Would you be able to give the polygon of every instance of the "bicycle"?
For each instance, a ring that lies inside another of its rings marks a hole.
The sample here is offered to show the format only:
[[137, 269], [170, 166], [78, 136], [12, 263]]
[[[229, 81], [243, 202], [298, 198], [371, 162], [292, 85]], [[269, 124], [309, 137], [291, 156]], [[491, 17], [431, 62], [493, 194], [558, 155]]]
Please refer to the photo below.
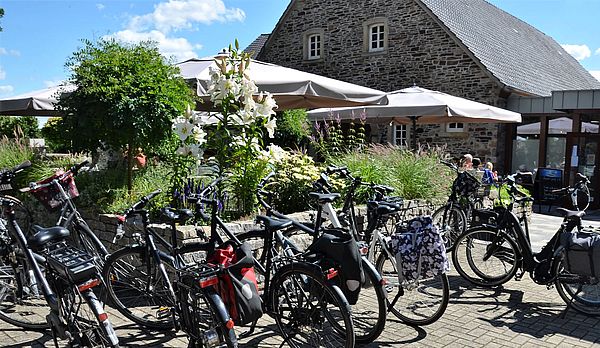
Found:
[[[18, 304], [22, 301], [36, 300], [41, 305], [41, 299], [45, 300], [45, 306], [41, 306], [35, 312], [26, 312], [22, 311], [10, 312], [3, 311], [2, 319], [23, 327], [38, 328], [50, 328], [55, 345], [58, 348], [58, 339], [68, 340], [70, 346], [103, 347], [118, 347], [118, 338], [101, 303], [93, 292], [93, 288], [101, 284], [93, 257], [84, 251], [68, 246], [66, 241], [70, 234], [68, 230], [61, 227], [41, 228], [30, 237], [26, 237], [18, 223], [14, 208], [17, 203], [12, 198], [0, 197], [2, 208], [11, 242], [3, 245], [3, 262], [7, 262], [3, 268], [11, 267], [14, 284], [3, 282], [2, 300], [8, 300]], [[23, 322], [23, 317], [31, 316], [40, 319], [40, 310], [49, 311], [45, 317], [46, 325], [42, 327], [29, 322]], [[30, 281], [29, 285], [19, 284], [22, 278]], [[11, 175], [25, 166], [16, 168]], [[17, 318], [10, 316], [10, 314], [18, 314]]]
[[[405, 279], [400, 281], [398, 274], [400, 270], [397, 263], [395, 255], [389, 247], [389, 238], [403, 222], [404, 218], [401, 214], [407, 210], [402, 199], [388, 196], [394, 189], [388, 186], [372, 183], [366, 183], [357, 177], [353, 177], [347, 167], [327, 167], [327, 174], [338, 174], [349, 182], [343, 207], [340, 214], [341, 220], [357, 236], [361, 236], [366, 245], [366, 259], [374, 263], [376, 269], [381, 275], [387, 293], [392, 294], [393, 298], [387, 305], [388, 309], [399, 319], [410, 325], [428, 325], [436, 321], [443, 315], [449, 301], [449, 285], [446, 273], [409, 280]], [[362, 234], [358, 232], [356, 215], [355, 198], [356, 190], [362, 186], [373, 191], [373, 196], [367, 202], [367, 225]], [[319, 186], [326, 190], [330, 187], [326, 175], [322, 175], [319, 181]], [[332, 206], [329, 210], [335, 212]]]
[[[520, 220], [512, 210], [515, 203], [525, 204], [534, 200], [518, 189], [515, 180], [515, 175], [510, 175], [503, 181], [507, 186], [511, 200], [508, 206], [496, 208], [497, 214], [496, 224], [485, 224], [468, 229], [456, 240], [456, 247], [452, 254], [454, 265], [461, 276], [475, 285], [486, 287], [493, 287], [506, 283], [513, 277], [519, 281], [527, 271], [535, 283], [549, 287], [555, 285], [560, 296], [566, 304], [583, 313], [596, 315], [600, 313], [599, 281], [593, 276], [574, 274], [567, 271], [565, 254], [566, 250], [561, 241], [573, 232], [582, 230], [582, 219], [586, 210], [573, 211], [562, 208], [557, 209], [563, 216], [563, 221], [558, 229], [540, 252], [534, 253], [531, 247], [526, 211], [524, 209]], [[576, 186], [583, 188], [590, 182], [584, 176], [578, 175], [579, 181]], [[569, 192], [573, 188], [566, 188], [562, 190]]]
[[[222, 299], [213, 287], [225, 270], [203, 262], [188, 264], [183, 258], [184, 253], [201, 252], [207, 253], [215, 248], [215, 238], [207, 243], [196, 243], [180, 247], [177, 243], [175, 225], [186, 221], [192, 217], [192, 212], [188, 209], [162, 209], [162, 215], [172, 226], [172, 244], [167, 242], [150, 227], [149, 213], [144, 206], [162, 191], [157, 190], [144, 197], [125, 212], [123, 216], [123, 222], [140, 216], [143, 237], [139, 234], [137, 245], [123, 248], [113, 254], [107, 259], [103, 272], [103, 277], [107, 283], [108, 293], [117, 310], [134, 322], [148, 327], [181, 329], [188, 334], [190, 340], [189, 347], [211, 347], [225, 344], [229, 347], [237, 347], [237, 340], [231, 319]], [[156, 246], [155, 237], [163, 245], [169, 248], [167, 253], [161, 250]], [[169, 267], [172, 271], [168, 273], [165, 266]]]
[[[77, 209], [73, 201], [79, 194], [75, 184], [74, 177], [78, 174], [82, 167], [86, 166], [89, 162], [87, 160], [73, 166], [65, 172], [61, 170], [50, 177], [39, 181], [30, 183], [28, 188], [19, 189], [22, 192], [27, 192], [34, 196], [50, 212], [60, 210], [58, 219], [55, 225], [67, 228], [71, 231], [70, 244], [87, 252], [96, 257], [95, 260], [100, 268], [103, 266], [104, 261], [109, 253], [105, 246], [90, 228]], [[38, 228], [35, 224], [33, 227], [35, 233]]]
[[[293, 222], [260, 215], [255, 219], [264, 225], [258, 236], [262, 240], [265, 252], [255, 259], [255, 268], [262, 277], [260, 285], [265, 306], [265, 313], [273, 317], [286, 343], [293, 347], [305, 347], [328, 346], [353, 347], [355, 342], [354, 329], [350, 306], [336, 280], [340, 271], [317, 255], [299, 251], [288, 238], [283, 235], [282, 230], [290, 227]], [[211, 211], [210, 215], [205, 213], [202, 206], [196, 205], [196, 212], [206, 221], [210, 221], [211, 235], [218, 235], [217, 229], [221, 231], [237, 244], [246, 241], [232, 234], [218, 215], [218, 199], [205, 197], [216, 192], [215, 185], [210, 184], [198, 198], [199, 202], [207, 205]], [[253, 322], [249, 330], [239, 337], [249, 337], [254, 331], [257, 322]]]
[[446, 161], [441, 161], [441, 163], [447, 166], [456, 173], [456, 177], [451, 187], [451, 193], [446, 204], [435, 211], [432, 215], [433, 220], [440, 228], [444, 233], [446, 244], [446, 251], [451, 252], [454, 247], [456, 238], [465, 231], [473, 221], [474, 216], [473, 212], [482, 207], [482, 203], [480, 199], [476, 199], [474, 196], [480, 186], [479, 180], [467, 171], [460, 171], [458, 167], [453, 163]]

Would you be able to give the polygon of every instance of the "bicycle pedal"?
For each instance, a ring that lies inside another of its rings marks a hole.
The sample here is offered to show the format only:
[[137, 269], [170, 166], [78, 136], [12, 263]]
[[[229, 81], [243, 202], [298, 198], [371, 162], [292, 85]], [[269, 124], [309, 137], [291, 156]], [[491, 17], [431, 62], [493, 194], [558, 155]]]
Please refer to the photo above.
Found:
[[157, 310], [156, 314], [156, 318], [159, 319], [164, 319], [170, 317], [172, 313], [172, 308], [168, 307], [161, 307]]
[[515, 279], [516, 281], [520, 281], [523, 278], [524, 272], [519, 273], [518, 271], [515, 275]]

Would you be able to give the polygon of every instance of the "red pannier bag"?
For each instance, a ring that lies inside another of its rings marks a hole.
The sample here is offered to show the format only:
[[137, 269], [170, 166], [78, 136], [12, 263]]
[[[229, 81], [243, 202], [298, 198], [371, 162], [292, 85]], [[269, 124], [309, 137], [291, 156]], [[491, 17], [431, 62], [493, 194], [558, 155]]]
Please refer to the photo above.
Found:
[[262, 301], [258, 291], [258, 287], [254, 267], [254, 261], [251, 248], [249, 244], [245, 243], [236, 248], [230, 243], [225, 243], [224, 245], [216, 249], [208, 261], [210, 263], [223, 265], [226, 269], [225, 274], [221, 275], [218, 287], [219, 293], [227, 307], [233, 320], [236, 325], [244, 325], [258, 320], [263, 315], [262, 306]]

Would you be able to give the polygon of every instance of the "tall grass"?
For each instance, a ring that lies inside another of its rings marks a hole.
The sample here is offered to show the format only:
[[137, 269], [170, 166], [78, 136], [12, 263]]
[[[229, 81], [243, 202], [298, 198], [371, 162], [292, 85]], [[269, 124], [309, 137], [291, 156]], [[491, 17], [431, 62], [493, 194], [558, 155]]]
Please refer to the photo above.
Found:
[[[360, 176], [363, 181], [384, 184], [395, 188], [394, 195], [400, 196], [406, 199], [434, 199], [447, 197], [450, 185], [454, 178], [452, 173], [444, 166], [440, 164], [440, 159], [444, 158], [444, 150], [439, 148], [421, 148], [415, 152], [397, 147], [385, 145], [372, 145], [360, 151], [355, 151], [340, 156], [334, 160], [334, 164], [347, 166], [355, 175]], [[368, 195], [368, 191], [360, 191], [360, 198], [365, 199]]]

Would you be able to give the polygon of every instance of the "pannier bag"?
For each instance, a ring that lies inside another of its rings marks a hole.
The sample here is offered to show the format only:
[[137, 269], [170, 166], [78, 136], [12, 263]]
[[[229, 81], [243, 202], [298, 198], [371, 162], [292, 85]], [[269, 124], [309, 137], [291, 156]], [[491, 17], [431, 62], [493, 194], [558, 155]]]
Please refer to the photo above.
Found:
[[219, 293], [227, 307], [233, 320], [236, 325], [244, 325], [259, 319], [262, 315], [262, 301], [259, 294], [251, 248], [249, 244], [245, 243], [235, 249], [232, 244], [226, 243], [221, 247], [217, 248], [213, 254], [208, 260], [209, 263], [221, 264], [226, 268], [225, 274], [221, 275], [218, 287]]
[[422, 278], [427, 278], [436, 276], [449, 271], [449, 264], [443, 239], [437, 227], [433, 224], [431, 216], [420, 216], [410, 220], [404, 224], [397, 224], [396, 231], [388, 240], [388, 247], [395, 256], [398, 270], [398, 276], [401, 283], [405, 281], [413, 281]]
[[452, 187], [452, 192], [460, 196], [467, 196], [472, 195], [476, 193], [481, 184], [475, 176], [466, 171], [464, 171], [459, 173], [457, 177], [454, 181]]
[[575, 274], [600, 278], [600, 234], [587, 232], [573, 232], [561, 235], [561, 243], [565, 248], [566, 261], [564, 265], [568, 272]]
[[339, 265], [339, 271], [340, 287], [349, 303], [353, 306], [357, 302], [361, 287], [365, 280], [362, 265], [362, 260], [357, 243], [351, 235], [346, 231], [339, 229], [326, 229], [316, 241], [307, 248], [308, 253], [315, 253], [320, 254], [331, 260], [334, 264]]

